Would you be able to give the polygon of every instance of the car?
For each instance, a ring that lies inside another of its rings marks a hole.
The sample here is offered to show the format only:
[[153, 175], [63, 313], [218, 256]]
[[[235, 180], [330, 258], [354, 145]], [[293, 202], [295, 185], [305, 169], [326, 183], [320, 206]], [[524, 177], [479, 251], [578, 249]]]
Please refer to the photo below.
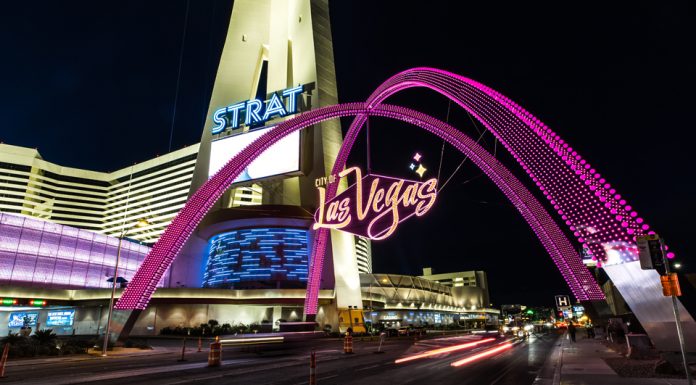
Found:
[[386, 334], [387, 338], [388, 337], [398, 336], [398, 330], [394, 328], [388, 328], [381, 331]]

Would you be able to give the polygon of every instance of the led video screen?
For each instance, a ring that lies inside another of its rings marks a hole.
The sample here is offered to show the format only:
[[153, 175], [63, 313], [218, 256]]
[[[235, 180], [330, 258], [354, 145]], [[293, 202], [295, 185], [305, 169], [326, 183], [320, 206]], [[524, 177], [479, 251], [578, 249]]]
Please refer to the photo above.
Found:
[[[235, 179], [235, 183], [265, 178], [267, 177], [299, 171], [300, 167], [300, 132], [296, 131], [277, 142], [247, 166], [243, 172]], [[209, 178], [216, 173], [234, 156], [241, 152], [244, 148], [273, 127], [267, 127], [245, 133], [227, 137], [211, 143], [209, 170]]]
[[9, 314], [9, 319], [8, 326], [11, 328], [18, 328], [24, 326], [28, 326], [35, 327], [37, 324], [38, 312], [14, 312]]
[[72, 326], [74, 321], [74, 317], [75, 311], [74, 309], [63, 309], [65, 310], [49, 311], [47, 314], [47, 326]]

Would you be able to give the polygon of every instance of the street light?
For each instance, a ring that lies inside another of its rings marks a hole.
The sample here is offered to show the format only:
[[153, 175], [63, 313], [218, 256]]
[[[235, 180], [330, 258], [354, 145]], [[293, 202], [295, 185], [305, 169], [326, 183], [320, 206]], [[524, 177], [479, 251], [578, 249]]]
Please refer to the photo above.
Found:
[[119, 241], [117, 249], [117, 253], [112, 285], [112, 289], [108, 314], [102, 352], [102, 357], [106, 357], [110, 331], [110, 325], [112, 317], [114, 302], [118, 271], [122, 241], [126, 234], [130, 231], [136, 228], [140, 228], [151, 224], [146, 220], [141, 218], [138, 222], [129, 228], [123, 229], [119, 237]]

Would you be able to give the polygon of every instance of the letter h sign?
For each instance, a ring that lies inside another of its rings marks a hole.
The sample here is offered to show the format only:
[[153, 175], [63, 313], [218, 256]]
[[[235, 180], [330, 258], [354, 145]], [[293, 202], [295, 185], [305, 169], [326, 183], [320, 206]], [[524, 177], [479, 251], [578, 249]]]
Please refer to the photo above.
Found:
[[556, 295], [555, 297], [557, 309], [562, 310], [570, 307], [571, 305], [569, 297], [566, 295]]

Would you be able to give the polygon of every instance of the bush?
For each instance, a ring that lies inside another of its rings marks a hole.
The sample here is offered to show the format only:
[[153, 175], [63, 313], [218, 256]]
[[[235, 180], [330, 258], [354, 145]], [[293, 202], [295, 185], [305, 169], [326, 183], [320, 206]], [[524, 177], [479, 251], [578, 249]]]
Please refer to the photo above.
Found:
[[87, 349], [93, 346], [93, 344], [90, 344], [90, 341], [71, 338], [64, 341], [60, 346], [60, 354], [66, 355], [69, 354], [82, 354], [87, 352]]
[[124, 347], [127, 348], [137, 348], [143, 350], [151, 350], [152, 348], [151, 346], [144, 342], [138, 342], [131, 340], [126, 340], [124, 343]]

